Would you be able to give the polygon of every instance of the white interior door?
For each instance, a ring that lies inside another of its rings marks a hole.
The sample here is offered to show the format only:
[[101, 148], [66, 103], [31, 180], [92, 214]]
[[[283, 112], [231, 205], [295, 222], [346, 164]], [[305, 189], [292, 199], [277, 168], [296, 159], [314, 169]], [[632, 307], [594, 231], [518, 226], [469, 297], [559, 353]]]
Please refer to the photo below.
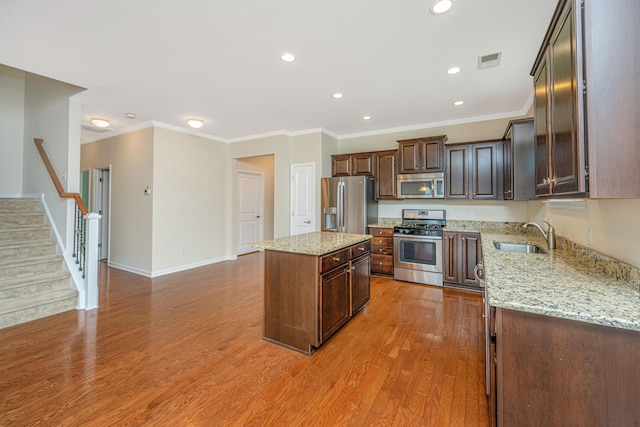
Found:
[[109, 169], [94, 169], [93, 184], [92, 211], [101, 215], [100, 225], [98, 239], [99, 249], [98, 260], [108, 259], [109, 229], [109, 211], [110, 189], [110, 173]]
[[294, 235], [312, 232], [314, 230], [315, 220], [315, 163], [307, 163], [305, 164], [295, 164], [291, 166], [291, 196], [292, 216], [290, 234]]
[[252, 243], [263, 240], [263, 198], [264, 191], [263, 184], [264, 180], [262, 174], [243, 172], [238, 172], [238, 180], [237, 184], [238, 190], [238, 255], [244, 254], [258, 250], [247, 245]]

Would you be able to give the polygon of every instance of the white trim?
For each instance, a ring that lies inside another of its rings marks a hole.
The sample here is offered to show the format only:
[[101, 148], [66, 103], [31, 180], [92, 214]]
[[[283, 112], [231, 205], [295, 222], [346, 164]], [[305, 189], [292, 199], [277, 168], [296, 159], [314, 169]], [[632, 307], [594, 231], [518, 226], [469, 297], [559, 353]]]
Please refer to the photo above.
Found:
[[237, 259], [238, 256], [232, 255], [197, 262], [169, 268], [153, 272], [109, 261], [108, 266], [121, 270], [151, 278], [153, 278], [179, 272], [217, 263], [227, 261], [232, 261]]
[[16, 193], [12, 194], [9, 193], [5, 194], [0, 194], [0, 198], [22, 198], [22, 196], [20, 193]]

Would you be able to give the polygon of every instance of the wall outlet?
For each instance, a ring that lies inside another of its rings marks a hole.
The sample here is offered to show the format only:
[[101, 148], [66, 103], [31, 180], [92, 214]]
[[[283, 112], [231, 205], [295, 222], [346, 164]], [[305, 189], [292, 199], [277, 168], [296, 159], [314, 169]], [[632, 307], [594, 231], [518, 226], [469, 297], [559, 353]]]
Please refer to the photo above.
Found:
[[475, 213], [476, 212], [473, 211], [469, 212], [469, 218], [470, 220], [474, 220], [475, 218]]
[[591, 227], [588, 231], [587, 240], [587, 244], [591, 246], [593, 243], [593, 235]]

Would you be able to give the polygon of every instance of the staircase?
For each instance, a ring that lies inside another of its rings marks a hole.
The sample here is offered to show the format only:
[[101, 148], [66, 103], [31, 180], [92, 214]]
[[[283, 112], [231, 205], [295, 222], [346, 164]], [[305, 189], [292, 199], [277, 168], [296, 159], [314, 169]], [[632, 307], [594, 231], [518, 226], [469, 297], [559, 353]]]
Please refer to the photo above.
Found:
[[50, 226], [45, 223], [45, 216], [38, 198], [0, 198], [0, 329], [77, 308], [78, 292], [72, 288], [70, 275], [64, 268], [63, 256], [56, 254], [56, 241], [51, 239], [52, 232]]

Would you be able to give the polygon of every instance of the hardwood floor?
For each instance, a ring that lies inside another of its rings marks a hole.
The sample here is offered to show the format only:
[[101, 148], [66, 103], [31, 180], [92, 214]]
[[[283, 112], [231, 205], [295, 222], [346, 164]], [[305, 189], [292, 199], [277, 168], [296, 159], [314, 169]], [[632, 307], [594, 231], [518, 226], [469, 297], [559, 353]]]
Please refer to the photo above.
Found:
[[484, 390], [482, 308], [481, 296], [454, 290], [427, 287], [375, 277], [371, 281], [372, 298], [364, 309], [311, 357], [262, 340], [263, 255], [251, 253], [238, 259], [154, 279], [100, 266], [100, 306], [97, 310], [69, 312], [0, 330], [0, 426], [52, 425], [59, 426], [163, 425], [184, 426], [345, 425], [446, 426], [488, 426], [488, 407]]

